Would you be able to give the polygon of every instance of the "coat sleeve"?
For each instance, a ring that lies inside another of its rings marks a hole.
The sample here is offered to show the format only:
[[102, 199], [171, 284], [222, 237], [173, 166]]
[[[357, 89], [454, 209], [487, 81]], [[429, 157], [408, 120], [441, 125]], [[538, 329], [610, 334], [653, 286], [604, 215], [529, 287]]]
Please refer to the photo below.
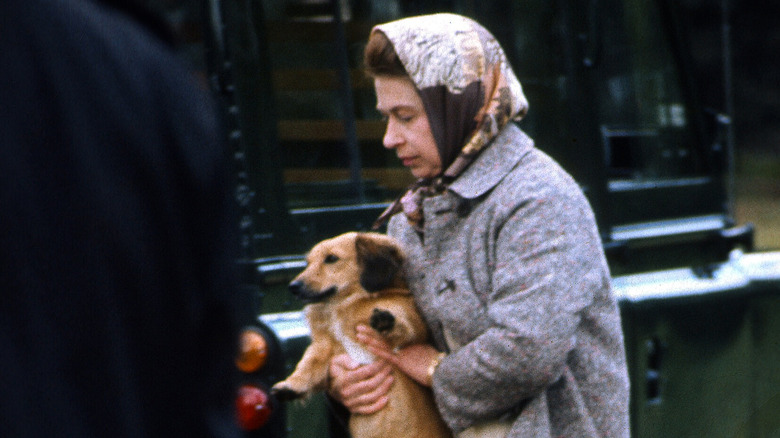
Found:
[[567, 357], [577, 343], [582, 310], [592, 301], [596, 290], [608, 287], [609, 278], [592, 212], [583, 195], [572, 182], [564, 181], [564, 190], [560, 184], [535, 187], [534, 196], [512, 206], [497, 206], [491, 222], [484, 225], [483, 244], [488, 254], [491, 290], [486, 293], [489, 328], [472, 341], [443, 360], [435, 372], [433, 387], [440, 410], [448, 423], [454, 430], [462, 430], [479, 421], [487, 420], [517, 409], [560, 379], [567, 366]]

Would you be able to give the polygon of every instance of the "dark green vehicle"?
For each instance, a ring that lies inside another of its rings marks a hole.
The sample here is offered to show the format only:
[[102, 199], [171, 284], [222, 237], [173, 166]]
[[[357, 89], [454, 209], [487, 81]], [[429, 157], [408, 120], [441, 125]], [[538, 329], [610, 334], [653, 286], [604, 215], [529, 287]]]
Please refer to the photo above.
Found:
[[530, 102], [530, 112], [519, 126], [577, 179], [594, 207], [622, 313], [631, 382], [631, 428], [634, 437], [780, 437], [780, 253], [753, 253], [753, 229], [735, 224], [731, 203], [733, 137], [731, 116], [727, 3], [698, 0], [491, 0], [472, 1], [350, 0], [207, 0], [190, 33], [191, 53], [203, 53], [204, 76], [222, 102], [238, 169], [237, 197], [241, 208], [247, 308], [248, 349], [238, 363], [246, 373], [239, 399], [239, 417], [248, 437], [346, 437], [323, 396], [302, 404], [280, 404], [267, 393], [270, 385], [288, 376], [308, 342], [308, 330], [297, 303], [286, 291], [287, 282], [304, 267], [303, 253], [319, 240], [347, 231], [367, 229], [383, 208], [411, 182], [408, 172], [380, 143], [385, 128], [376, 110], [372, 84], [359, 70], [363, 45], [373, 24], [411, 15], [447, 11], [471, 16], [491, 30], [503, 46]]

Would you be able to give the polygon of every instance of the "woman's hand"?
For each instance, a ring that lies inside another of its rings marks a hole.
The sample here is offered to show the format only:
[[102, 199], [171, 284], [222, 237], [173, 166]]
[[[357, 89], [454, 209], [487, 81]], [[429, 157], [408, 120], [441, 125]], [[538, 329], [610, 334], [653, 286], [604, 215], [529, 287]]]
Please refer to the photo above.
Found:
[[416, 381], [424, 386], [430, 387], [432, 383], [429, 374], [429, 369], [431, 365], [440, 353], [434, 347], [424, 344], [415, 344], [399, 350], [395, 352], [378, 333], [368, 326], [362, 325], [357, 326], [357, 339], [366, 346], [371, 353], [395, 366], [400, 370]]
[[389, 363], [383, 360], [378, 360], [368, 365], [361, 365], [356, 362], [346, 353], [333, 358], [329, 366], [330, 384], [329, 394], [347, 408], [351, 413], [366, 414], [375, 413], [384, 407], [388, 401], [387, 395], [393, 382], [392, 367]]

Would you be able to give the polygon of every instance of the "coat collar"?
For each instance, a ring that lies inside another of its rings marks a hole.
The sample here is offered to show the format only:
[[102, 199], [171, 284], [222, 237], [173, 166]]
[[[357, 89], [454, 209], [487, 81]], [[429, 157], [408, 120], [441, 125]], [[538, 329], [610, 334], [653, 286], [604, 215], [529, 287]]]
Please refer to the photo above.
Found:
[[509, 123], [494, 140], [492, 145], [486, 148], [480, 155], [448, 188], [462, 198], [469, 199], [474, 199], [484, 194], [498, 184], [534, 146], [533, 140], [513, 123]]

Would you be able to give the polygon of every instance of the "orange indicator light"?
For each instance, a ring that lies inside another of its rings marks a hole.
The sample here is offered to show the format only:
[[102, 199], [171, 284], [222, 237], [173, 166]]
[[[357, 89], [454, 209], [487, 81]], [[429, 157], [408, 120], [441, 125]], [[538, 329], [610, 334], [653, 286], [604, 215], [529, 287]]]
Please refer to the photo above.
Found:
[[236, 365], [242, 372], [249, 373], [259, 370], [265, 363], [268, 355], [267, 347], [267, 343], [264, 337], [258, 331], [251, 329], [245, 329], [241, 335], [240, 342], [240, 349], [238, 357], [236, 360]]

